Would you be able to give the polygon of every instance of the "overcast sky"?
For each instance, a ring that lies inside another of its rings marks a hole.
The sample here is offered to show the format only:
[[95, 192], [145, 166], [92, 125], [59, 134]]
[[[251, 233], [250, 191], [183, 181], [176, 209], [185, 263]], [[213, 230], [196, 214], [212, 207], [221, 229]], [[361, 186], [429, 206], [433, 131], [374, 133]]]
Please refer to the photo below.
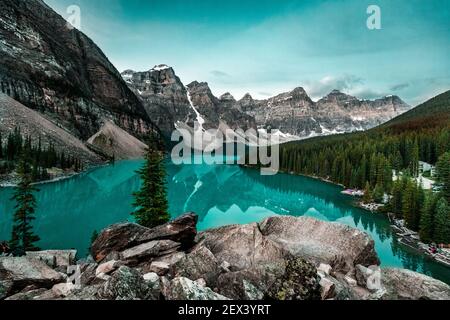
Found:
[[[308, 0], [169, 0], [44, 0], [66, 19], [68, 6], [75, 4], [81, 8], [81, 30], [95, 41], [119, 70], [132, 69], [140, 72], [162, 63], [172, 66], [185, 84], [195, 80], [208, 82], [214, 94], [219, 95], [229, 91], [238, 99], [248, 92], [256, 98], [266, 98], [302, 85], [314, 100], [336, 89], [363, 98], [373, 98], [391, 94], [397, 94], [413, 106], [450, 88], [450, 5], [448, 0], [336, 0], [330, 1]], [[369, 30], [366, 25], [368, 5], [377, 4], [381, 9], [381, 30]]]

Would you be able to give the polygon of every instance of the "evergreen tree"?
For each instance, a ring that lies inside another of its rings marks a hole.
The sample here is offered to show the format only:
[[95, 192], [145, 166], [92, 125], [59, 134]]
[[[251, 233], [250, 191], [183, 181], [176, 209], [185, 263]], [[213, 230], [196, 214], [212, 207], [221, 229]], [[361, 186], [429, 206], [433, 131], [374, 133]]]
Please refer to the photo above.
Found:
[[436, 180], [440, 191], [446, 199], [449, 204], [450, 202], [450, 152], [447, 152], [441, 156], [438, 161], [436, 165]]
[[391, 210], [395, 213], [397, 217], [401, 217], [402, 215], [402, 197], [403, 193], [402, 182], [401, 180], [396, 180], [394, 183], [392, 190], [392, 197], [390, 201], [390, 206]]
[[381, 203], [383, 202], [384, 194], [382, 186], [380, 184], [376, 184], [376, 185], [373, 192], [373, 200], [377, 203]]
[[369, 182], [367, 182], [364, 191], [363, 202], [366, 203], [371, 203], [372, 201], [372, 196]]
[[406, 222], [406, 225], [411, 228], [414, 224], [414, 211], [415, 195], [415, 191], [416, 189], [414, 184], [412, 181], [408, 181], [402, 197], [402, 215]]
[[11, 200], [16, 201], [15, 211], [13, 221], [12, 237], [10, 243], [10, 247], [12, 252], [18, 255], [22, 255], [27, 251], [35, 251], [40, 249], [34, 245], [41, 239], [33, 232], [32, 222], [35, 218], [36, 201], [33, 193], [39, 191], [32, 184], [30, 169], [28, 162], [27, 156], [25, 153], [21, 159], [17, 170], [20, 177], [20, 181]]
[[421, 240], [428, 243], [433, 241], [434, 235], [434, 222], [435, 218], [434, 216], [436, 208], [437, 201], [437, 197], [432, 193], [434, 192], [429, 192], [426, 196], [425, 202], [421, 212], [420, 229], [420, 236]]
[[415, 177], [417, 177], [419, 174], [419, 149], [417, 141], [413, 143], [413, 144], [411, 152], [411, 160], [409, 169], [410, 169], [411, 174]]
[[145, 163], [142, 169], [137, 171], [142, 181], [142, 185], [140, 190], [134, 194], [135, 200], [133, 205], [137, 208], [132, 214], [140, 225], [151, 228], [165, 223], [170, 220], [170, 216], [168, 212], [168, 205], [166, 193], [166, 175], [164, 163], [164, 154], [156, 138], [152, 137], [145, 158]]
[[445, 198], [441, 198], [438, 202], [436, 206], [435, 233], [434, 239], [437, 243], [450, 244], [450, 208]]

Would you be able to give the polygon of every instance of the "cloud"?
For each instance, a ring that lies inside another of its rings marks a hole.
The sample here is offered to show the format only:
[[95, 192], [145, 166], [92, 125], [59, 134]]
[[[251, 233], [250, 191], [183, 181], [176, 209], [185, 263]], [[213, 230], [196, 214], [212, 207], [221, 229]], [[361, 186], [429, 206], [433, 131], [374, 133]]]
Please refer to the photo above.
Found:
[[402, 83], [394, 85], [389, 89], [392, 91], [399, 91], [407, 88], [411, 85], [408, 83]]
[[210, 74], [218, 78], [222, 78], [229, 77], [231, 76], [227, 73], [219, 70], [214, 70], [210, 72]]
[[359, 88], [351, 91], [350, 94], [360, 99], [372, 100], [384, 97], [388, 95], [388, 93], [384, 92], [382, 92], [367, 88]]
[[324, 96], [331, 92], [331, 91], [336, 90], [347, 92], [355, 88], [356, 87], [360, 86], [364, 83], [364, 79], [354, 75], [344, 75], [339, 77], [331, 76], [327, 76], [318, 81], [312, 82], [307, 83], [306, 88], [309, 94], [313, 97], [319, 98]]
[[268, 97], [272, 97], [273, 95], [272, 93], [266, 92], [259, 92], [257, 93], [261, 96]]

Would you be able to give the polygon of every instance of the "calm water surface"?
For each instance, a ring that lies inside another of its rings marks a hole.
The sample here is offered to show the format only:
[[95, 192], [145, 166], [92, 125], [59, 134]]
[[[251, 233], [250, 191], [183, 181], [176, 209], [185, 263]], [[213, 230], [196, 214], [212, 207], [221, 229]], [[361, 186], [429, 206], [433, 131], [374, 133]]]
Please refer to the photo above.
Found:
[[[436, 263], [397, 243], [394, 238], [386, 218], [351, 206], [353, 198], [340, 194], [342, 189], [334, 185], [308, 178], [283, 174], [272, 176], [260, 176], [259, 171], [232, 166], [218, 165], [189, 165], [177, 166], [168, 163], [168, 188], [170, 211], [174, 217], [187, 211], [193, 211], [199, 214], [199, 230], [231, 224], [242, 224], [260, 221], [266, 217], [277, 215], [308, 216], [322, 220], [339, 222], [362, 230], [370, 234], [375, 241], [377, 251], [383, 266], [401, 267], [425, 273], [450, 284], [450, 269]], [[37, 195], [38, 206], [35, 225], [35, 229], [41, 238], [40, 246], [45, 249], [58, 249], [77, 248], [80, 257], [86, 255], [92, 233], [114, 223], [127, 220], [131, 221], [132, 204], [132, 192], [138, 190], [140, 182], [134, 171], [142, 165], [142, 161], [124, 161], [89, 172], [67, 180], [40, 185], [40, 191]], [[2, 188], [0, 192], [0, 239], [9, 239], [14, 205], [10, 200], [13, 190], [9, 188]]]

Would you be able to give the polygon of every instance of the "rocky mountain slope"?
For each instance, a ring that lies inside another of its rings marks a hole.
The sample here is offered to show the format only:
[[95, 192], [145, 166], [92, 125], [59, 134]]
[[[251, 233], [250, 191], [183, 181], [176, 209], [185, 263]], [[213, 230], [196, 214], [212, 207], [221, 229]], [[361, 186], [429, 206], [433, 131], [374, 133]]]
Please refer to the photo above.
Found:
[[21, 131], [24, 136], [30, 136], [33, 144], [37, 145], [39, 137], [41, 139], [42, 147], [47, 148], [51, 143], [54, 147], [58, 153], [64, 152], [67, 156], [71, 156], [81, 160], [84, 165], [97, 164], [101, 163], [103, 159], [86, 147], [84, 143], [70, 133], [51, 122], [38, 112], [28, 108], [10, 97], [0, 93], [0, 133], [4, 138], [17, 127], [20, 127]]
[[122, 77], [124, 78], [128, 85], [142, 102], [147, 112], [159, 128], [169, 136], [175, 128], [175, 123], [180, 122], [187, 122], [192, 125], [195, 118], [195, 114], [190, 104], [187, 94], [187, 90], [180, 80], [175, 74], [172, 68], [165, 66], [158, 66], [146, 72], [136, 72], [129, 70], [122, 73]]
[[177, 121], [192, 127], [194, 119], [200, 121], [205, 129], [216, 128], [244, 129], [257, 128], [263, 132], [269, 129], [278, 131], [283, 140], [296, 140], [316, 136], [366, 130], [379, 125], [407, 111], [411, 108], [397, 96], [389, 96], [374, 100], [361, 100], [335, 90], [325, 97], [316, 102], [311, 99], [303, 88], [299, 87], [290, 92], [286, 92], [266, 100], [254, 100], [249, 93], [237, 101], [229, 92], [218, 98], [213, 95], [207, 83], [194, 81], [185, 87], [172, 68], [165, 65], [159, 65], [146, 72], [136, 72], [129, 70], [122, 73], [122, 77], [126, 80], [129, 86], [143, 102], [148, 113], [157, 118], [157, 123], [168, 135], [175, 128]]
[[118, 160], [142, 158], [147, 147], [145, 144], [133, 136], [110, 121], [107, 121], [98, 132], [87, 141], [87, 143], [99, 149], [109, 157]]
[[41, 0], [1, 0], [0, 5], [0, 90], [26, 106], [44, 114], [82, 140], [86, 140], [98, 131], [106, 119], [112, 120], [123, 129], [134, 135], [139, 136], [151, 130], [153, 125], [139, 100], [127, 86], [118, 72], [99, 48], [84, 34], [73, 28], [69, 28], [67, 22]]
[[219, 99], [214, 96], [206, 83], [193, 82], [185, 87], [184, 85], [171, 67], [164, 65], [158, 65], [148, 71], [142, 72], [135, 72], [129, 69], [121, 74], [126, 81], [128, 85], [142, 101], [148, 113], [163, 132], [169, 137], [173, 131], [178, 125], [186, 125], [193, 128], [195, 120], [202, 125], [205, 130], [213, 128], [216, 129], [220, 126], [228, 126], [234, 129], [239, 128], [246, 130], [250, 128], [256, 129], [256, 125], [252, 117], [235, 108], [235, 100], [230, 96], [225, 95]]
[[237, 103], [245, 112], [255, 117], [258, 127], [276, 129], [282, 132], [302, 138], [348, 132], [366, 130], [377, 126], [407, 111], [412, 108], [396, 96], [385, 97], [375, 100], [360, 100], [356, 98], [335, 90], [317, 102], [312, 101], [303, 88], [297, 88], [290, 92], [281, 94], [267, 100], [254, 100], [248, 94]]
[[92, 246], [92, 258], [75, 261], [75, 251], [48, 251], [28, 253], [26, 257], [0, 257], [0, 299], [15, 300], [178, 300], [259, 300], [264, 299], [287, 300], [367, 300], [428, 299], [445, 300], [450, 298], [450, 287], [444, 283], [421, 274], [406, 270], [380, 267], [373, 240], [365, 233], [341, 224], [324, 222], [304, 217], [299, 218], [278, 216], [248, 225], [234, 225], [206, 231], [198, 234], [196, 230], [197, 216], [190, 213], [184, 215], [165, 225], [150, 229], [132, 223], [122, 223], [111, 226], [102, 231]]

